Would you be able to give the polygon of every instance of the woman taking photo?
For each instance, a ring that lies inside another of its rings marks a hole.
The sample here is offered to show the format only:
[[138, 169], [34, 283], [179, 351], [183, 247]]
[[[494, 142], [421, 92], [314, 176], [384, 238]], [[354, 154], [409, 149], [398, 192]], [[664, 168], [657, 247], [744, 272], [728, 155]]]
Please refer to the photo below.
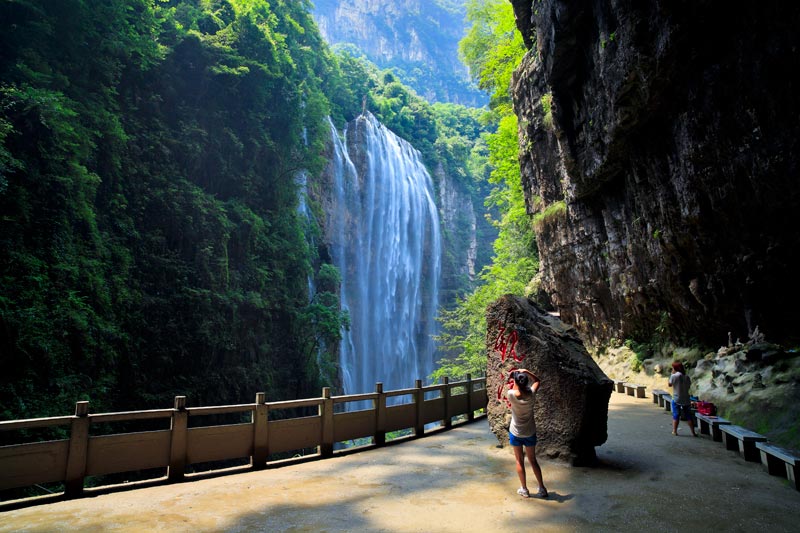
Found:
[[543, 483], [541, 469], [536, 459], [535, 448], [537, 440], [534, 413], [534, 396], [540, 385], [540, 379], [531, 372], [525, 369], [519, 369], [511, 373], [512, 382], [507, 394], [511, 409], [512, 418], [509, 430], [510, 443], [513, 448], [516, 461], [516, 469], [521, 485], [517, 492], [521, 496], [525, 498], [531, 497], [527, 487], [524, 460], [527, 455], [539, 487], [535, 496], [545, 498], [549, 495]]

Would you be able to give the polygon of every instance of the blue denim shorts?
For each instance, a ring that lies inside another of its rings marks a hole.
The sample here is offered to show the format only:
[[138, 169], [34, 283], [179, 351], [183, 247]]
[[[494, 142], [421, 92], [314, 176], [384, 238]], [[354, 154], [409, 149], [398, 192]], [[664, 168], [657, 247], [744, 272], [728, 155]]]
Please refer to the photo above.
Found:
[[678, 404], [673, 400], [671, 404], [672, 416], [673, 420], [677, 420], [681, 419], [689, 421], [693, 421], [692, 413], [690, 405], [682, 405]]
[[537, 438], [535, 435], [528, 437], [522, 437], [524, 438], [517, 437], [511, 433], [509, 433], [509, 441], [512, 446], [518, 446], [535, 447], [537, 442]]

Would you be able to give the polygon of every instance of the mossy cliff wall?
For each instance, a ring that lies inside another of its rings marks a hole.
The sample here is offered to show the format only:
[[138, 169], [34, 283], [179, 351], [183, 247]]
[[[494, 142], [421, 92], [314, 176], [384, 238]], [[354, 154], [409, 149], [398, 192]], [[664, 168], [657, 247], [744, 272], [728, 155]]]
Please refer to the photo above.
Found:
[[589, 344], [613, 338], [647, 337], [656, 332], [717, 345], [727, 340], [727, 332], [744, 339], [756, 325], [774, 342], [796, 342], [800, 315], [798, 271], [800, 185], [798, 179], [800, 103], [796, 74], [800, 69], [800, 51], [796, 36], [800, 21], [800, 4], [770, 2], [723, 5], [715, 2], [536, 0], [512, 0], [519, 27], [530, 50], [515, 74], [512, 90], [520, 127], [520, 157], [523, 185], [531, 215], [561, 201], [567, 206], [536, 222], [544, 288], [565, 322], [575, 325]]

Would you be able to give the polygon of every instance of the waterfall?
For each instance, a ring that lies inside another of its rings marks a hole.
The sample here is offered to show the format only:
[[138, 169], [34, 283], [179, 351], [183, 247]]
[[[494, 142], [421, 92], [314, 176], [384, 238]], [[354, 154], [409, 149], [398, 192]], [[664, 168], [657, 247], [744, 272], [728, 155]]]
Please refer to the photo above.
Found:
[[[314, 216], [308, 205], [308, 176], [306, 170], [301, 170], [295, 176], [295, 183], [298, 189], [298, 203], [297, 212], [306, 227], [304, 231], [307, 241], [310, 247], [316, 246], [312, 232], [308, 228], [316, 223]], [[316, 288], [313, 273], [308, 275], [307, 280], [308, 297], [309, 301], [313, 298], [316, 292]]]
[[341, 304], [350, 314], [351, 326], [340, 344], [340, 361], [344, 392], [350, 394], [372, 392], [376, 382], [383, 382], [385, 390], [413, 387], [415, 378], [426, 380], [434, 368], [435, 345], [432, 336], [436, 331], [435, 315], [438, 304], [438, 290], [441, 266], [441, 242], [438, 214], [434, 200], [432, 179], [422, 163], [419, 152], [379, 123], [373, 115], [366, 113], [357, 118], [345, 131], [346, 144], [342, 141], [332, 123], [333, 159], [331, 163], [335, 191], [331, 213], [331, 250], [334, 262], [342, 274]]

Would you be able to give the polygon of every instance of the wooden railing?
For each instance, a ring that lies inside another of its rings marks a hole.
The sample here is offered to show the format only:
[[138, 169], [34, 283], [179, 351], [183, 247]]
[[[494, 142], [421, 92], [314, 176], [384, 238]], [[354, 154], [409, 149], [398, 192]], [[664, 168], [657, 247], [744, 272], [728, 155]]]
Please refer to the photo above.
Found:
[[[336, 443], [370, 438], [374, 447], [387, 443], [387, 434], [404, 430], [417, 437], [424, 436], [426, 425], [439, 422], [446, 428], [452, 427], [454, 416], [473, 421], [475, 412], [487, 406], [486, 378], [464, 380], [451, 383], [446, 377], [441, 384], [423, 387], [420, 379], [413, 388], [385, 392], [379, 382], [374, 393], [331, 397], [329, 388], [323, 388], [322, 397], [265, 403], [265, 393], [257, 393], [254, 404], [202, 407], [186, 407], [186, 396], [176, 396], [173, 409], [90, 414], [88, 401], [77, 402], [74, 416], [33, 419], [0, 422], [0, 430], [22, 430], [70, 425], [68, 439], [0, 446], [0, 490], [33, 486], [48, 483], [63, 483], [65, 498], [82, 496], [86, 477], [165, 468], [168, 481], [181, 481], [187, 474], [187, 468], [196, 464], [249, 458], [249, 468], [260, 469], [276, 463], [269, 458], [283, 453], [316, 448], [316, 455], [323, 458], [333, 456]], [[103, 423], [160, 420], [169, 420], [169, 429], [101, 435], [92, 435], [92, 426]], [[189, 417], [250, 413], [250, 422], [210, 426], [190, 427]], [[348, 411], [336, 406], [344, 403], [372, 401], [372, 408]], [[276, 419], [275, 415], [304, 409], [313, 413], [314, 406], [318, 409], [315, 415]], [[412, 399], [408, 403], [387, 404], [387, 398], [404, 397]]]

